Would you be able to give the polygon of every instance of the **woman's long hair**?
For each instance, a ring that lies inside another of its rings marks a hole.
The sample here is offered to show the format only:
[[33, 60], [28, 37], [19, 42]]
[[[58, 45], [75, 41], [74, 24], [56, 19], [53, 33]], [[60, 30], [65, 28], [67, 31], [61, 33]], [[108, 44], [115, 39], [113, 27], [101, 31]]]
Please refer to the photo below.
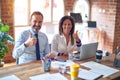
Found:
[[69, 19], [71, 21], [72, 25], [72, 26], [71, 30], [69, 34], [71, 37], [71, 44], [74, 45], [74, 39], [72, 35], [73, 35], [75, 27], [75, 23], [73, 17], [71, 16], [63, 16], [59, 22], [59, 34], [62, 35], [63, 34], [63, 30], [62, 26], [64, 21], [67, 19]]

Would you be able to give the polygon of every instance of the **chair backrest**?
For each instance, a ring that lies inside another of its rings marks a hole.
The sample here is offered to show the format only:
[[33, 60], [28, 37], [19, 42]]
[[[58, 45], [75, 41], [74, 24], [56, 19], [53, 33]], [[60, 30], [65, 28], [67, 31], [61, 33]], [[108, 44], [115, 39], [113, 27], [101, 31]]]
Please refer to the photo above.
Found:
[[51, 52], [51, 44], [49, 44], [50, 50]]
[[16, 59], [16, 64], [19, 64], [19, 58]]

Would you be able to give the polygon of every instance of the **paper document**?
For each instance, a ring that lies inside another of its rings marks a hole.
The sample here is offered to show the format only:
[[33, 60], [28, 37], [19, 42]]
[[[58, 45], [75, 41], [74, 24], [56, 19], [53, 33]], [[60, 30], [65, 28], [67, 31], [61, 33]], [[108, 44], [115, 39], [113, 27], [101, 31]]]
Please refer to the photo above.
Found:
[[60, 67], [58, 66], [62, 64], [66, 66], [70, 66], [75, 63], [71, 60], [67, 60], [66, 62], [54, 61], [52, 61], [51, 66], [51, 67], [56, 68]]
[[102, 77], [106, 77], [119, 71], [119, 70], [113, 68], [105, 65], [103, 65], [99, 63], [93, 61], [89, 61], [89, 62], [82, 63], [81, 65], [82, 65], [91, 69], [90, 71], [96, 73], [97, 74], [98, 73], [102, 75], [104, 76]]
[[44, 74], [42, 74], [34, 76], [31, 76], [30, 79], [33, 80], [48, 80], [48, 76], [50, 76], [50, 74], [48, 73]]
[[0, 78], [0, 80], [21, 80], [19, 78], [14, 75], [9, 75], [11, 76], [7, 76]]
[[55, 73], [53, 74], [45, 73], [47, 74], [42, 74], [30, 77], [31, 80], [68, 80], [68, 79], [59, 73]]
[[[82, 79], [89, 80], [95, 80], [102, 76], [101, 74], [97, 74], [88, 70], [80, 68], [79, 70], [79, 74], [78, 77]], [[69, 74], [70, 74], [70, 72], [66, 72]]]
[[79, 72], [79, 76], [77, 77], [79, 77], [86, 80], [95, 80], [102, 76], [101, 74], [97, 74], [88, 70], [82, 69], [80, 69]]

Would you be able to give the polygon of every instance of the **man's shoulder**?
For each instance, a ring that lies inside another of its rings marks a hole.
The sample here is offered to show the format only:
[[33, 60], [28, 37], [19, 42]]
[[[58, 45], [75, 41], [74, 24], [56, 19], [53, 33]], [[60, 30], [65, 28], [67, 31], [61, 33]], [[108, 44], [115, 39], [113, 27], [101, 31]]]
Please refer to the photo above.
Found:
[[21, 31], [21, 34], [24, 34], [30, 32], [30, 29], [26, 29], [26, 30]]

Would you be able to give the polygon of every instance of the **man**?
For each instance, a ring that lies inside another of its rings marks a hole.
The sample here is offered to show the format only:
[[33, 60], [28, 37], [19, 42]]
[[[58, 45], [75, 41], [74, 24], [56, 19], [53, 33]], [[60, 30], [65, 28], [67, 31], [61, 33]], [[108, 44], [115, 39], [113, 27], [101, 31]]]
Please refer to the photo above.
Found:
[[50, 47], [49, 49], [48, 39], [46, 35], [44, 33], [40, 32], [41, 27], [43, 22], [43, 14], [41, 12], [35, 11], [37, 12], [33, 12], [30, 18], [30, 27], [31, 25], [30, 29], [22, 31], [19, 35], [15, 43], [15, 48], [14, 46], [13, 54], [12, 54], [15, 59], [18, 59], [19, 57], [19, 64], [30, 62], [37, 60], [39, 60], [44, 57], [46, 56], [48, 57], [52, 57], [52, 54], [47, 54], [50, 53]]

